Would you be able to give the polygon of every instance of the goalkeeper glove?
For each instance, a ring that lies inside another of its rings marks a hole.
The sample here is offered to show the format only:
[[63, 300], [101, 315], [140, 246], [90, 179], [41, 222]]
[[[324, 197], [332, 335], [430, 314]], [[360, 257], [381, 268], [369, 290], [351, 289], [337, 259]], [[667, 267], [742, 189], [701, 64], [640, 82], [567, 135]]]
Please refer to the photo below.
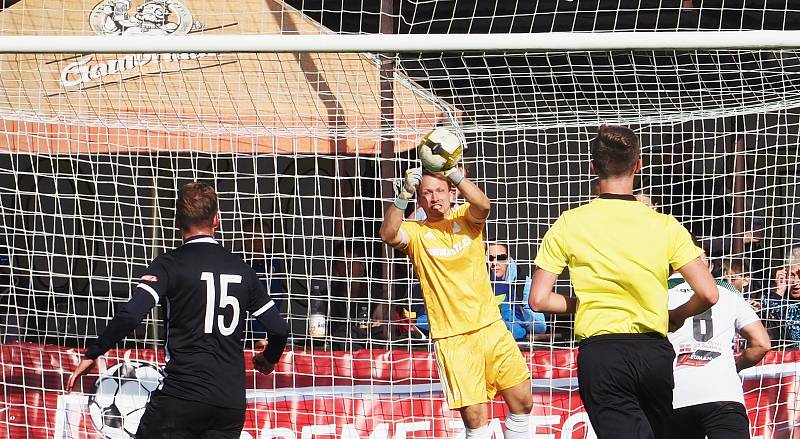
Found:
[[405, 210], [410, 200], [414, 195], [422, 179], [422, 169], [418, 167], [406, 170], [404, 179], [402, 181], [399, 193], [394, 202], [395, 207], [401, 210]]
[[452, 168], [445, 170], [443, 173], [449, 182], [456, 186], [464, 179], [464, 175], [458, 167], [452, 167]]

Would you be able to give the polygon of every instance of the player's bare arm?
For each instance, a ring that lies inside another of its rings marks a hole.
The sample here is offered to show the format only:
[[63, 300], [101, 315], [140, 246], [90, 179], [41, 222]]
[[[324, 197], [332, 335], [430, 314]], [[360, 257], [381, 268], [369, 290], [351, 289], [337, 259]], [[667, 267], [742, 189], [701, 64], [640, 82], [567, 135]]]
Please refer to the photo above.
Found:
[[398, 195], [393, 204], [389, 205], [384, 214], [384, 219], [380, 229], [379, 235], [382, 241], [395, 248], [403, 248], [407, 244], [408, 239], [400, 228], [402, 224], [405, 210], [409, 202], [414, 196], [422, 178], [422, 172], [421, 168], [411, 168], [406, 171]]
[[739, 334], [748, 342], [748, 347], [741, 353], [736, 362], [736, 366], [737, 372], [758, 364], [771, 349], [771, 341], [767, 331], [760, 320], [746, 325], [740, 329]]
[[490, 200], [482, 190], [473, 182], [467, 178], [462, 176], [458, 179], [458, 183], [455, 183], [455, 179], [452, 175], [457, 172], [460, 173], [457, 168], [453, 168], [449, 173], [445, 173], [449, 181], [453, 182], [464, 197], [470, 203], [469, 212], [470, 216], [476, 220], [484, 220], [488, 218], [491, 208], [491, 204]]
[[529, 297], [529, 304], [533, 310], [541, 312], [558, 313], [575, 313], [577, 304], [577, 299], [572, 297], [568, 297], [554, 292], [554, 288], [558, 275], [543, 269], [537, 269], [534, 274], [531, 286], [531, 293]]
[[717, 303], [719, 296], [719, 291], [705, 261], [699, 256], [678, 269], [680, 273], [689, 284], [693, 290], [694, 294], [689, 301], [669, 312], [670, 330], [673, 331], [681, 327], [686, 319], [704, 312]]

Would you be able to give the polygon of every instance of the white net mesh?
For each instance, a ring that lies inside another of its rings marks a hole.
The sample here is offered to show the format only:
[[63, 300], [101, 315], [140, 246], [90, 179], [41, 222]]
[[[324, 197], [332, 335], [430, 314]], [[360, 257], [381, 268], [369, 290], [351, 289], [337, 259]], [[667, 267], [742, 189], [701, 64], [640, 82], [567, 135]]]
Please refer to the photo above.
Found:
[[[467, 170], [495, 203], [486, 239], [506, 243], [515, 262], [515, 299], [520, 303], [539, 240], [561, 211], [591, 199], [593, 178], [588, 167], [588, 143], [599, 123], [629, 124], [643, 140], [645, 165], [638, 187], [699, 237], [714, 258], [747, 262], [753, 280], [746, 293], [764, 305], [762, 315], [778, 345], [767, 366], [749, 372], [744, 384], [754, 437], [795, 437], [798, 311], [790, 294], [768, 302], [778, 269], [800, 270], [786, 259], [800, 239], [800, 150], [800, 61], [797, 51], [636, 51], [548, 53], [404, 53], [382, 58], [372, 54], [214, 54], [197, 47], [197, 53], [172, 55], [0, 54], [0, 220], [0, 266], [3, 390], [0, 432], [7, 437], [87, 437], [97, 430], [112, 437], [113, 422], [92, 418], [85, 394], [63, 395], [65, 375], [77, 364], [77, 349], [103, 329], [152, 257], [181, 243], [173, 225], [175, 189], [192, 179], [211, 182], [220, 194], [221, 243], [246, 258], [261, 274], [292, 325], [292, 350], [272, 378], [248, 375], [248, 417], [244, 432], [252, 437], [331, 435], [346, 437], [447, 437], [460, 434], [458, 415], [444, 407], [429, 341], [417, 319], [423, 313], [413, 274], [405, 260], [380, 244], [376, 236], [393, 178], [415, 160], [416, 139], [435, 126], [451, 126], [465, 138]], [[24, 2], [0, 9], [0, 34], [23, 35], [226, 33], [377, 33], [380, 19], [390, 19], [394, 33], [790, 28], [798, 12], [770, 7], [724, 10], [709, 1], [649, 7], [642, 2], [612, 10], [498, 4], [494, 9], [444, 8], [441, 2], [400, 2], [388, 15], [372, 5], [326, 9], [312, 2], [96, 1]], [[593, 437], [577, 397], [570, 317], [547, 315], [545, 332], [527, 336], [519, 343], [533, 371], [536, 433], [561, 437]], [[109, 357], [111, 364], [126, 357], [162, 363], [163, 330], [157, 311]], [[326, 316], [326, 337], [309, 337], [308, 321], [320, 304]], [[167, 19], [151, 19], [160, 6], [171, 13]], [[248, 330], [248, 343], [262, 335], [257, 325]], [[107, 409], [117, 396], [97, 399]], [[82, 389], [93, 395], [93, 376]], [[505, 409], [495, 402], [494, 417]]]

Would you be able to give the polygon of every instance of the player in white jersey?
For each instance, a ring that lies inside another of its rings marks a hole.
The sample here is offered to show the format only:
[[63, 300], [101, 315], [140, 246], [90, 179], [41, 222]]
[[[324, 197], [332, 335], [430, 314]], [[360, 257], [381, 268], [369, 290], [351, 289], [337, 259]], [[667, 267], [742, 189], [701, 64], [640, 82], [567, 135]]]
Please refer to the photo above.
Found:
[[[676, 351], [676, 361], [674, 373], [673, 412], [671, 427], [671, 439], [750, 439], [749, 422], [744, 405], [742, 386], [738, 371], [756, 365], [770, 349], [770, 339], [763, 325], [752, 308], [731, 285], [718, 279], [719, 301], [705, 312], [685, 321], [683, 326], [668, 336]], [[689, 300], [694, 292], [678, 273], [669, 278], [669, 308], [673, 309]], [[737, 359], [733, 355], [733, 340], [737, 333], [748, 341], [748, 346]]]

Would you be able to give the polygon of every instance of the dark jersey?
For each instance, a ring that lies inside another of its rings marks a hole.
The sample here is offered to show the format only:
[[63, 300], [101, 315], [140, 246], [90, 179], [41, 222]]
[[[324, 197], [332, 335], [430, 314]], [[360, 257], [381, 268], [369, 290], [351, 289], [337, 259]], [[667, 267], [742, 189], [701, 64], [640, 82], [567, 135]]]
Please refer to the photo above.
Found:
[[[241, 408], [245, 407], [245, 376], [242, 341], [245, 327], [245, 318], [248, 312], [255, 317], [270, 316], [273, 321], [280, 320], [280, 329], [271, 333], [266, 358], [272, 362], [277, 362], [285, 344], [285, 324], [254, 270], [220, 245], [212, 237], [200, 236], [189, 240], [183, 245], [156, 258], [139, 281], [131, 301], [119, 317], [125, 321], [125, 313], [136, 315], [127, 319], [138, 322], [154, 304], [160, 302], [164, 308], [167, 332], [165, 349], [167, 362], [163, 393], [182, 399], [208, 402], [222, 407]], [[127, 334], [130, 330], [120, 333], [129, 326], [113, 325], [114, 321], [96, 343], [87, 350], [87, 357], [95, 358]], [[150, 302], [146, 308], [138, 304]], [[272, 335], [278, 332], [277, 340]]]

